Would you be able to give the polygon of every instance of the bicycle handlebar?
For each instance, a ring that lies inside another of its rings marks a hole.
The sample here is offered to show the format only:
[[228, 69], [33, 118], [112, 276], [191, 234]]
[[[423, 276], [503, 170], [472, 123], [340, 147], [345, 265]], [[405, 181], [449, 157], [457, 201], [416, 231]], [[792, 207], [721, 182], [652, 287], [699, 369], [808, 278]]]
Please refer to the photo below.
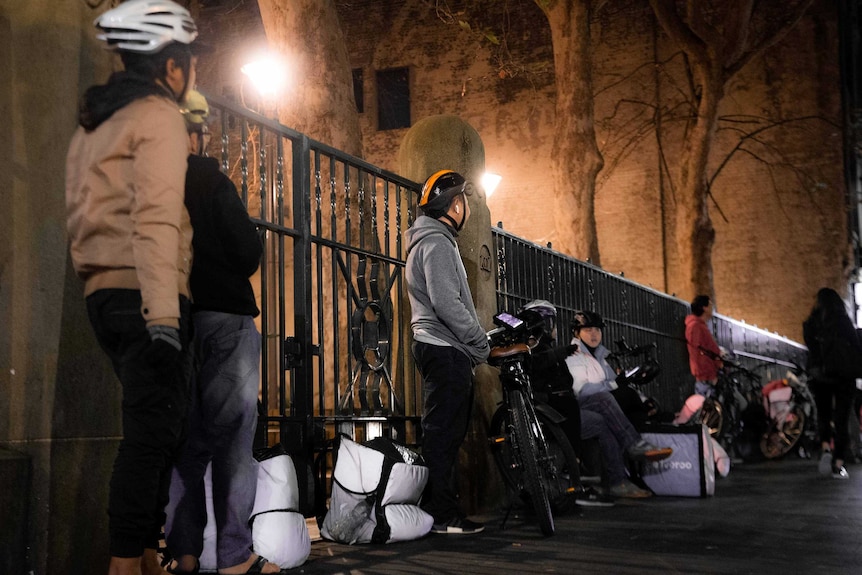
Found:
[[649, 344], [643, 345], [633, 348], [628, 345], [624, 340], [615, 342], [617, 345], [622, 348], [620, 351], [614, 352], [610, 355], [617, 357], [626, 357], [645, 354], [654, 350], [657, 349], [657, 344], [653, 342]]
[[725, 366], [732, 368], [732, 371], [741, 373], [751, 380], [759, 382], [763, 379], [761, 376], [744, 367], [740, 364], [736, 362], [730, 361], [724, 361]]

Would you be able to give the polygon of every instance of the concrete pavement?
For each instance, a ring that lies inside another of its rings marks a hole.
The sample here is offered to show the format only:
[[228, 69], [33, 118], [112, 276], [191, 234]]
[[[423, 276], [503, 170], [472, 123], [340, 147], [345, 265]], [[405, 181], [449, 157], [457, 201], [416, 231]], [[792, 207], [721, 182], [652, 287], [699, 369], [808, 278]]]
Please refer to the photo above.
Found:
[[660, 573], [711, 574], [862, 574], [862, 465], [848, 466], [849, 480], [835, 480], [817, 475], [816, 462], [789, 456], [786, 460], [736, 464], [727, 478], [718, 478], [715, 496], [706, 499], [658, 497], [647, 500], [625, 500], [608, 509], [589, 508], [556, 519], [556, 535], [545, 539], [529, 516], [519, 513], [509, 519], [505, 529], [501, 529], [502, 512], [485, 517], [486, 531], [470, 536], [430, 535], [417, 541], [382, 545], [344, 545], [315, 540], [309, 560], [293, 572], [315, 574], [471, 574], [494, 575], [546, 573], [627, 574]]

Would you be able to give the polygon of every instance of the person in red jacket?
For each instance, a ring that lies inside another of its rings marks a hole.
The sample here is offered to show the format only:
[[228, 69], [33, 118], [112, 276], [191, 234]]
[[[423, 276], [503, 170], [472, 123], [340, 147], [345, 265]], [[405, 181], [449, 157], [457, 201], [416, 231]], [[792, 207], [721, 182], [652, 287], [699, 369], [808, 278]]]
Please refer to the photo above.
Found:
[[706, 397], [712, 396], [718, 375], [718, 371], [723, 365], [720, 357], [721, 351], [705, 322], [712, 317], [713, 310], [709, 295], [698, 295], [691, 303], [691, 313], [685, 319], [685, 334], [689, 356], [691, 374], [695, 377], [695, 392]]

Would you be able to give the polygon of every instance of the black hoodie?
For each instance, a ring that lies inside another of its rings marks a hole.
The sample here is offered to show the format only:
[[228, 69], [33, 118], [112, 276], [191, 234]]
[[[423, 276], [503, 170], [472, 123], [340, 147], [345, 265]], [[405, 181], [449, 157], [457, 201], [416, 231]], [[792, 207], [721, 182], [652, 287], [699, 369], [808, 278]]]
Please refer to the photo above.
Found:
[[87, 89], [80, 103], [79, 112], [79, 124], [89, 132], [97, 128], [117, 111], [135, 100], [152, 95], [159, 95], [171, 100], [175, 100], [167, 89], [156, 83], [151, 79], [128, 71], [113, 73], [105, 85], [94, 85]]

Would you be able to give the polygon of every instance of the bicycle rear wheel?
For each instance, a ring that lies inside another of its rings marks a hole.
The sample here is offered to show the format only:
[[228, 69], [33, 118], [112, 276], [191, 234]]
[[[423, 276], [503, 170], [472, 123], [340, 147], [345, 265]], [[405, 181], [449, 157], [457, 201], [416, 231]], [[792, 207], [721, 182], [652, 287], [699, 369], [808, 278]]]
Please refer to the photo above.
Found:
[[805, 414], [801, 407], [794, 405], [781, 422], [771, 424], [769, 429], [763, 436], [760, 443], [760, 448], [764, 457], [771, 459], [782, 457], [796, 446], [803, 434], [806, 420]]
[[554, 522], [545, 478], [541, 467], [547, 463], [548, 453], [540, 454], [535, 434], [539, 430], [534, 430], [533, 426], [539, 425], [537, 420], [530, 421], [524, 396], [520, 390], [513, 390], [509, 392], [512, 412], [515, 441], [515, 451], [520, 462], [521, 474], [524, 489], [529, 497], [537, 518], [541, 532], [546, 536], [552, 536], [555, 531]]

